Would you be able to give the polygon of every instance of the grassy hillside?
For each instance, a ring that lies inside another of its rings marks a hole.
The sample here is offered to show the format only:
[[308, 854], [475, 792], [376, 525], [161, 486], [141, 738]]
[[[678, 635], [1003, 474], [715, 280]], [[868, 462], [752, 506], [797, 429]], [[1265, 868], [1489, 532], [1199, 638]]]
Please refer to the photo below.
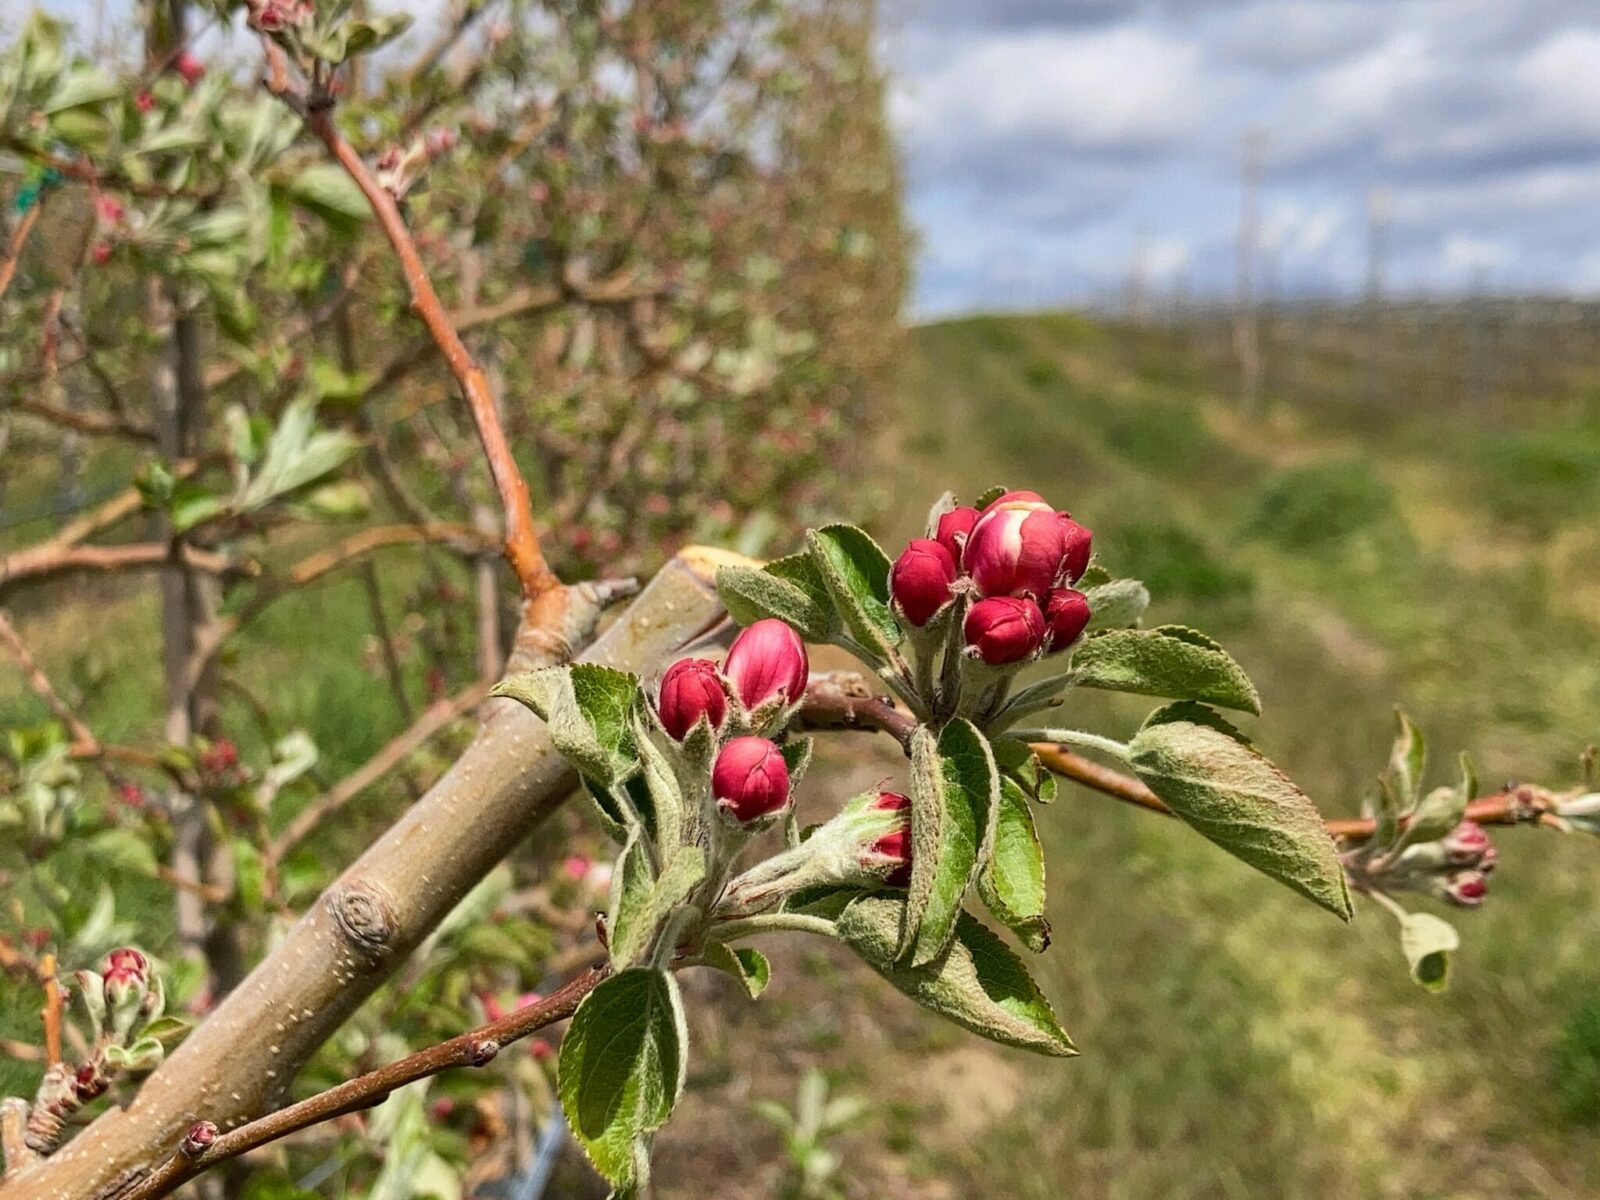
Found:
[[[1269, 399], [1264, 416], [1239, 414], [1229, 380], [1173, 334], [1043, 316], [968, 320], [924, 327], [903, 414], [903, 495], [930, 496], [947, 485], [968, 496], [994, 481], [1038, 489], [1091, 525], [1112, 568], [1149, 582], [1160, 618], [1185, 620], [1222, 637], [1260, 685], [1267, 713], [1249, 732], [1330, 811], [1351, 811], [1386, 755], [1392, 702], [1402, 702], [1430, 733], [1438, 764], [1469, 747], [1487, 777], [1572, 778], [1572, 755], [1600, 733], [1600, 517], [1600, 390], [1528, 398], [1517, 421], [1395, 402], [1377, 410]], [[1600, 1009], [1600, 912], [1593, 903], [1600, 851], [1591, 841], [1508, 830], [1490, 903], [1458, 920], [1466, 943], [1452, 991], [1428, 998], [1407, 982], [1388, 918], [1368, 906], [1349, 930], [1242, 869], [1191, 834], [1077, 792], [1048, 817], [1056, 939], [1043, 970], [1085, 1057], [1063, 1066], [1027, 1067], [1030, 1097], [992, 1131], [939, 1154], [989, 1195], [1026, 1197], [1421, 1196], [1581, 1196], [1600, 1192], [1594, 1029]], [[1122, 729], [1140, 708], [1083, 705]]]

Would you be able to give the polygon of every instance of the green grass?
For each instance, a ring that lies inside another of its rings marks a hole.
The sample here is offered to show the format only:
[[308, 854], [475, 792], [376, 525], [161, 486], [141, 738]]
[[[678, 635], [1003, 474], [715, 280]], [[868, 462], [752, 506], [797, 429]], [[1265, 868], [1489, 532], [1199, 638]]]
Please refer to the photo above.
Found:
[[[1026, 1197], [1380, 1197], [1592, 1195], [1600, 1191], [1600, 957], [1595, 956], [1600, 845], [1541, 832], [1506, 831], [1491, 902], [1479, 913], [1454, 915], [1465, 940], [1451, 991], [1433, 998], [1408, 982], [1390, 918], [1367, 905], [1348, 929], [1174, 825], [1074, 791], [1045, 817], [1056, 942], [1038, 965], [1084, 1057], [1026, 1070], [1031, 1093], [1014, 1118], [962, 1146], [943, 1147], [940, 1165], [986, 1195]], [[1442, 772], [1460, 748], [1476, 753], [1486, 778], [1574, 779], [1576, 752], [1600, 730], [1600, 674], [1592, 656], [1597, 620], [1553, 566], [1543, 540], [1491, 528], [1494, 513], [1524, 513], [1530, 455], [1566, 488], [1593, 488], [1593, 473], [1560, 474], [1587, 451], [1557, 424], [1510, 437], [1493, 423], [1403, 407], [1369, 423], [1279, 397], [1256, 423], [1236, 413], [1231, 379], [1162, 334], [1049, 317], [954, 322], [923, 328], [901, 421], [917, 438], [904, 455], [902, 494], [973, 493], [994, 482], [1039, 490], [1100, 532], [1099, 547], [1114, 571], [1145, 577], [1156, 596], [1155, 613], [1222, 635], [1259, 684], [1267, 710], [1249, 732], [1331, 813], [1351, 812], [1387, 755], [1393, 702], [1403, 702], [1429, 733]], [[1600, 513], [1565, 494], [1534, 509], [1547, 537], [1594, 538]], [[1083, 724], [1125, 731], [1139, 716], [1138, 704], [1085, 701]]]

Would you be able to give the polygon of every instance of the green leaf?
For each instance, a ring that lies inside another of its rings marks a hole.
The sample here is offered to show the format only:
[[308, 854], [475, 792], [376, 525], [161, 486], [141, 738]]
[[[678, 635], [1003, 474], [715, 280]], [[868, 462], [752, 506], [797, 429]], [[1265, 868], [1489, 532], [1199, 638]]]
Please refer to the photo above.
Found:
[[652, 710], [638, 691], [631, 720], [632, 739], [639, 757], [642, 780], [649, 799], [652, 831], [657, 844], [674, 847], [681, 842], [685, 804], [684, 792], [673, 764], [651, 736], [649, 725]]
[[1390, 769], [1401, 804], [1406, 809], [1414, 808], [1421, 796], [1421, 788], [1426, 765], [1426, 744], [1422, 733], [1402, 710], [1397, 707], [1395, 713], [1398, 729], [1390, 760]]
[[297, 203], [336, 226], [346, 226], [366, 220], [371, 214], [370, 206], [358, 187], [338, 164], [317, 161], [299, 172], [288, 186], [288, 193]]
[[991, 743], [991, 750], [1003, 782], [1008, 777], [1029, 799], [1042, 804], [1050, 804], [1056, 799], [1058, 786], [1056, 776], [1042, 766], [1037, 754], [1029, 744], [1012, 738], [1002, 738]]
[[360, 444], [355, 436], [344, 430], [318, 430], [315, 426], [316, 408], [314, 400], [303, 396], [289, 405], [269, 438], [262, 460], [239, 499], [238, 505], [241, 511], [249, 512], [262, 507], [279, 497], [317, 480], [339, 467], [355, 453]]
[[615, 864], [610, 885], [606, 932], [609, 957], [614, 967], [628, 966], [637, 946], [647, 940], [648, 932], [640, 929], [646, 922], [655, 884], [654, 870], [649, 849], [641, 829], [635, 828], [630, 834]]
[[977, 508], [980, 512], [1008, 491], [1013, 490], [1004, 485], [994, 485], [980, 494], [973, 502], [973, 507]]
[[733, 948], [718, 942], [707, 942], [702, 955], [706, 964], [724, 972], [738, 980], [750, 999], [758, 999], [769, 983], [771, 976], [770, 962], [761, 952], [752, 948]]
[[725, 565], [717, 571], [718, 594], [725, 608], [736, 622], [747, 626], [762, 618], [775, 617], [788, 623], [807, 641], [828, 641], [834, 632], [828, 608], [794, 584], [774, 574], [769, 570]]
[[683, 1089], [687, 1058], [687, 1032], [676, 980], [664, 971], [632, 968], [603, 981], [580, 1004], [563, 1039], [558, 1060], [558, 1093], [571, 1129], [597, 1170], [620, 1190], [632, 1187], [640, 1175], [637, 1149], [642, 1139], [666, 1123]]
[[1025, 791], [1011, 775], [1000, 775], [1000, 799], [993, 853], [978, 878], [978, 891], [990, 913], [1009, 928], [1035, 953], [1042, 953], [1049, 945], [1050, 927], [1045, 915], [1045, 858]]
[[1072, 659], [1073, 675], [1078, 686], [1108, 690], [1206, 702], [1259, 714], [1259, 696], [1241, 666], [1218, 645], [1204, 634], [1179, 626], [1163, 626], [1150, 630], [1110, 630], [1088, 638], [1076, 650]]
[[649, 948], [671, 911], [685, 901], [705, 877], [706, 865], [703, 851], [696, 845], [677, 848], [664, 871], [641, 901], [635, 892], [628, 898], [633, 902], [626, 916], [610, 928], [610, 953], [613, 966], [618, 968], [634, 964]]
[[1273, 763], [1204, 716], [1210, 711], [1193, 704], [1170, 706], [1154, 715], [1129, 743], [1129, 761], [1138, 775], [1174, 812], [1202, 834], [1238, 858], [1349, 921], [1352, 913], [1346, 880], [1334, 846], [1314, 805]]
[[907, 919], [900, 944], [900, 956], [916, 967], [936, 959], [951, 941], [965, 895], [993, 849], [998, 809], [998, 776], [988, 742], [967, 719], [951, 720], [937, 736], [929, 726], [918, 726], [911, 743], [912, 813], [912, 872], [908, 895]]
[[1090, 631], [1137, 626], [1150, 604], [1150, 594], [1142, 582], [1131, 579], [1118, 579], [1087, 588], [1085, 592], [1091, 610]]
[[791, 790], [798, 785], [806, 772], [812, 759], [813, 747], [813, 739], [806, 737], [798, 737], [785, 742], [780, 748], [780, 752], [785, 761], [790, 780]]
[[852, 526], [839, 524], [810, 531], [806, 536], [811, 557], [846, 634], [861, 648], [883, 655], [900, 640], [901, 632], [889, 609], [888, 577], [891, 564], [884, 552], [866, 533]]
[[45, 115], [52, 115], [76, 108], [100, 104], [118, 97], [122, 92], [122, 85], [109, 73], [97, 66], [75, 65], [58, 81], [57, 85], [40, 107], [39, 112]]
[[955, 926], [954, 937], [943, 953], [922, 967], [906, 967], [897, 962], [899, 934], [906, 919], [905, 901], [877, 895], [854, 899], [837, 919], [837, 935], [888, 981], [919, 1004], [992, 1041], [1059, 1058], [1077, 1052], [1024, 964], [999, 938], [969, 914], [962, 913]]
[[585, 776], [607, 787], [615, 787], [636, 769], [637, 754], [628, 721], [639, 687], [633, 675], [595, 664], [581, 663], [545, 668], [508, 677], [495, 686], [491, 694], [512, 698], [528, 706], [548, 723], [553, 743]]
[[1459, 936], [1453, 925], [1429, 913], [1406, 913], [1401, 923], [1401, 948], [1407, 959], [1413, 980], [1429, 991], [1442, 991], [1447, 986], [1451, 957], [1459, 945]]
[[346, 58], [371, 51], [402, 35], [412, 22], [412, 15], [404, 13], [395, 13], [362, 20], [352, 20], [345, 24], [344, 54]]

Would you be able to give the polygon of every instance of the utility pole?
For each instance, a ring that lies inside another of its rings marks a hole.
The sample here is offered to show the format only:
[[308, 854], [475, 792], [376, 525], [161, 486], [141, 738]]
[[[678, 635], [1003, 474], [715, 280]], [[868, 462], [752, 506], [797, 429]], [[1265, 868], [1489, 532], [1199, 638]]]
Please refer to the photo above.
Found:
[[1240, 403], [1245, 410], [1253, 412], [1258, 408], [1262, 368], [1256, 305], [1255, 269], [1259, 237], [1259, 199], [1266, 143], [1266, 134], [1257, 128], [1246, 134], [1243, 147], [1241, 203], [1237, 251], [1237, 269], [1234, 330], [1234, 344], [1240, 371]]

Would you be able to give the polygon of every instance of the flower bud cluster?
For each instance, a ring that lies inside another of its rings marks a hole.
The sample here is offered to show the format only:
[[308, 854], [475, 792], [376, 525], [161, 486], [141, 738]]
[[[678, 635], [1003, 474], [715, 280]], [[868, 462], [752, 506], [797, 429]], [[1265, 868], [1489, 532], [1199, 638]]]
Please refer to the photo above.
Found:
[[1487, 896], [1488, 879], [1498, 864], [1498, 852], [1485, 829], [1474, 820], [1464, 819], [1442, 838], [1407, 847], [1385, 872], [1391, 887], [1425, 892], [1459, 907], [1477, 908]]
[[1087, 597], [1072, 588], [1089, 566], [1093, 533], [1028, 490], [1003, 493], [983, 508], [956, 507], [940, 515], [932, 537], [912, 541], [892, 566], [889, 591], [898, 616], [914, 628], [924, 628], [957, 597], [971, 597], [960, 631], [968, 655], [991, 666], [1005, 666], [1067, 649], [1081, 636], [1091, 616]]
[[703, 727], [720, 746], [711, 769], [711, 792], [720, 812], [741, 826], [767, 818], [787, 807], [790, 790], [789, 767], [777, 745], [764, 735], [782, 726], [803, 698], [809, 675], [809, 661], [803, 641], [787, 623], [770, 617], [756, 622], [736, 636], [722, 664], [703, 658], [680, 660], [664, 673], [656, 696], [656, 712], [665, 733], [680, 745]]

